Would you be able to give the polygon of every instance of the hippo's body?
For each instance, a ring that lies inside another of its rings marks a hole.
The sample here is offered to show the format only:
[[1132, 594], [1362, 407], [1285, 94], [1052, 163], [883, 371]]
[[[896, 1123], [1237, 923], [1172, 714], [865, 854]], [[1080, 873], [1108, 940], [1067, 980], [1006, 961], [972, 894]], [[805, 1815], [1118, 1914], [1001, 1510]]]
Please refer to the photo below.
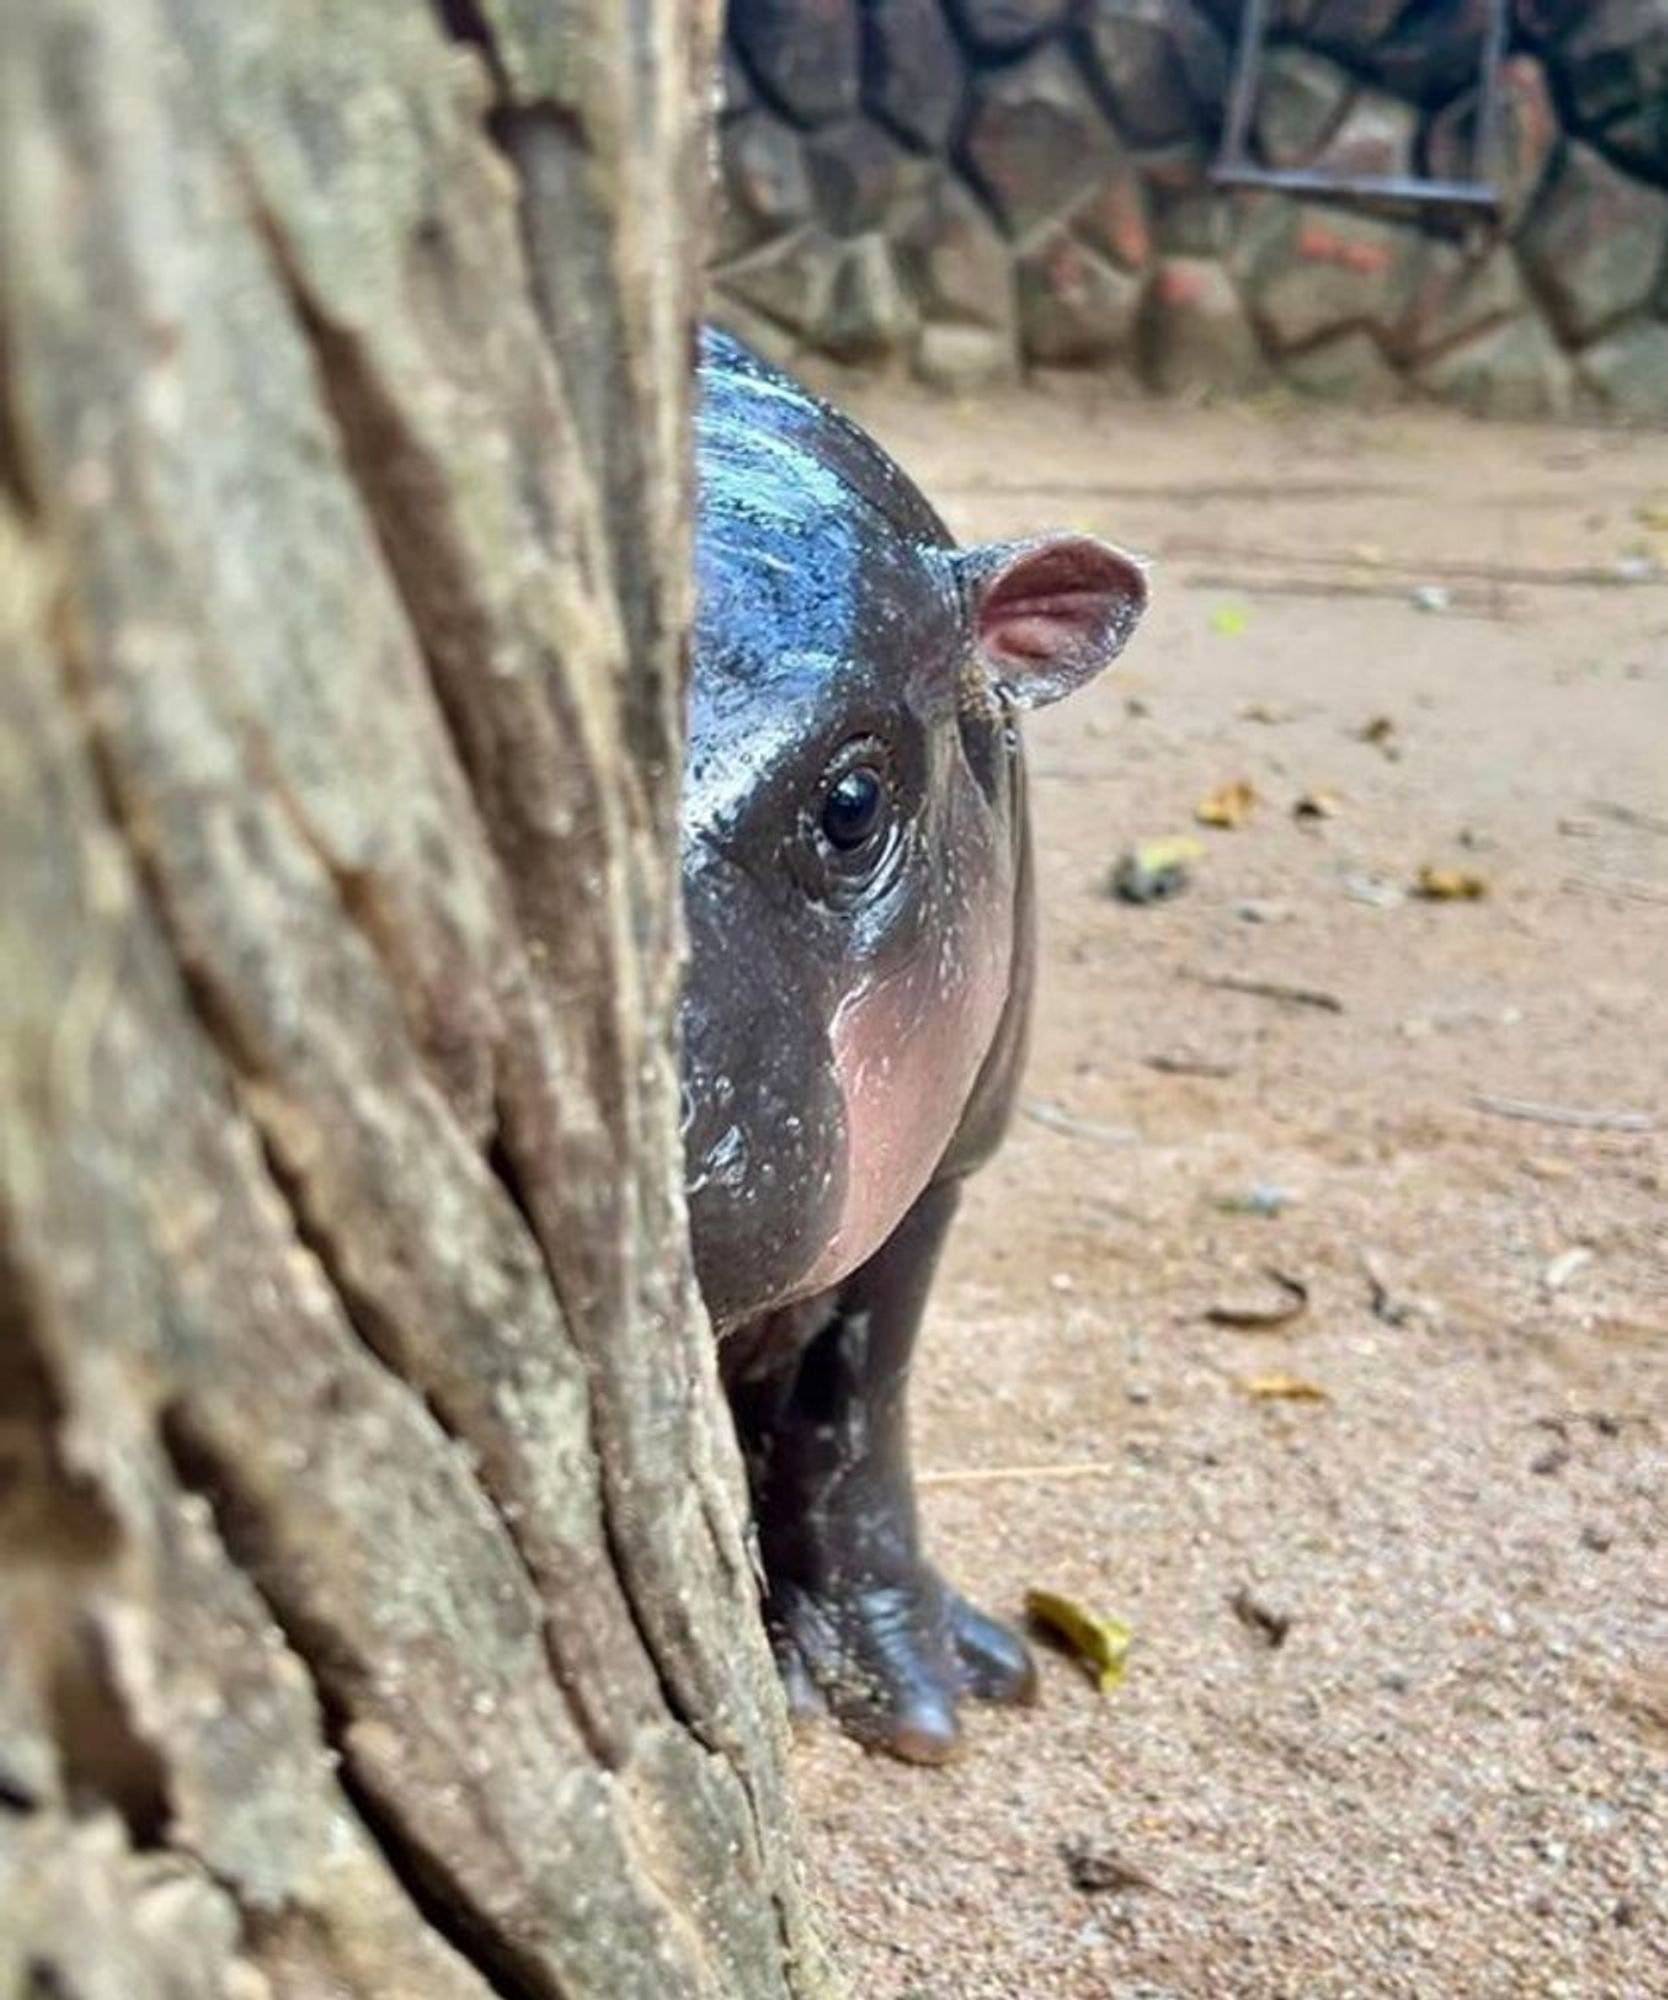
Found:
[[1013, 711], [1063, 694], [1113, 658], [1140, 612], [1145, 588], [1129, 558], [1082, 536], [960, 552], [918, 490], [859, 428], [723, 336], [706, 337], [698, 434], [700, 592], [683, 822], [683, 873], [692, 957], [684, 1007], [686, 1139], [694, 1249], [753, 1486], [773, 1639], [793, 1698], [827, 1704], [854, 1734], [908, 1757], [937, 1761], [955, 1749], [959, 1697], [1026, 1699], [1035, 1675], [1022, 1643], [943, 1585], [919, 1553], [903, 1404], [912, 1347], [961, 1179], [989, 1155], [1007, 1122], [1023, 1053], [1033, 972], [1032, 892], [1023, 769]]

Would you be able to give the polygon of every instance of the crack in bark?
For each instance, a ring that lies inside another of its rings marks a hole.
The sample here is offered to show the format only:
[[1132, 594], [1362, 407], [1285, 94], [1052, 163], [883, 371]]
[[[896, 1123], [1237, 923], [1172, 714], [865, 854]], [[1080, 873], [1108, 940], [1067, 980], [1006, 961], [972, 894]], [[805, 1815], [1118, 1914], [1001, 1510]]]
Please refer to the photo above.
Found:
[[[411, 536], [402, 541], [402, 509], [412, 505], [412, 492], [394, 490], [403, 478], [408, 487], [421, 478], [422, 455], [390, 400], [382, 394], [350, 335], [332, 324], [310, 292], [274, 216], [252, 188], [251, 195], [264, 242], [313, 352], [323, 395], [342, 439], [345, 461], [388, 561], [389, 572], [424, 660], [460, 764], [473, 789], [480, 783], [481, 754], [436, 655], [435, 610], [413, 583]], [[669, 1714], [708, 1749], [717, 1748], [700, 1718], [687, 1709], [676, 1683], [659, 1658], [633, 1590], [626, 1583], [621, 1595]], [[485, 1158], [517, 1210], [531, 1220], [534, 1212], [505, 1134], [506, 1122], [501, 1093], [497, 1135]], [[563, 1272], [549, 1254], [543, 1232], [534, 1224], [532, 1234], [565, 1321], [574, 1326], [577, 1308], [565, 1294]], [[624, 1583], [632, 1574], [611, 1509], [605, 1502], [599, 1511], [612, 1565]], [[428, 535], [422, 567], [429, 580], [447, 558]], [[592, 1387], [592, 1437], [599, 1435], [594, 1381]], [[468, 593], [460, 587], [449, 594], [455, 604], [468, 605]], [[454, 630], [440, 644], [456, 648], [459, 636]]]
[[357, 1775], [351, 1741], [355, 1668], [336, 1657], [332, 1635], [287, 1597], [264, 1552], [258, 1520], [241, 1496], [235, 1471], [193, 1427], [184, 1401], [176, 1399], [159, 1413], [158, 1435], [176, 1482], [208, 1507], [222, 1550], [255, 1592], [289, 1649], [308, 1674], [327, 1745], [335, 1760], [337, 1781], [370, 1840], [424, 1922], [503, 2000], [564, 2000], [562, 1989], [546, 1964], [528, 1957], [476, 1910], [469, 1892], [426, 1850], [420, 1833]]
[[[257, 228], [311, 350], [323, 397], [342, 440], [344, 462], [388, 562], [388, 571], [437, 699], [437, 705], [472, 796], [476, 769], [467, 727], [447, 697], [446, 675], [437, 668], [430, 646], [428, 609], [413, 594], [383, 485], [390, 463], [412, 467], [418, 456], [392, 407], [383, 402], [347, 335], [331, 326], [304, 283], [277, 221], [252, 185], [250, 195]], [[381, 1331], [381, 1316], [371, 1302], [358, 1296], [326, 1231], [308, 1218], [303, 1194], [255, 1119], [267, 1162], [299, 1238], [317, 1257], [357, 1334], [381, 1363], [410, 1387], [394, 1358], [398, 1345]], [[564, 1321], [573, 1324], [559, 1270], [548, 1255], [505, 1138], [501, 1078], [491, 1136], [479, 1155], [528, 1229]], [[603, 1769], [619, 1769], [624, 1756], [587, 1692], [566, 1669], [546, 1618], [546, 1652], [555, 1678], [589, 1751]], [[535, 1567], [484, 1468], [477, 1463], [476, 1480], [495, 1509], [537, 1599], [545, 1603]], [[303, 822], [298, 830], [337, 886], [345, 913], [363, 930], [356, 901]], [[419, 1392], [440, 1428], [476, 1455], [472, 1441], [426, 1391]], [[616, 1573], [623, 1577], [607, 1508], [599, 1496], [598, 1514]], [[651, 1649], [643, 1647], [671, 1714], [685, 1723]], [[390, 433], [391, 449], [384, 453], [365, 437], [365, 427]], [[591, 1405], [590, 1435], [596, 1436], [594, 1383], [581, 1352]], [[620, 1594], [641, 1641], [644, 1635], [628, 1588]], [[386, 962], [373, 935], [371, 947]]]
[[[403, 1886], [423, 1920], [505, 2000], [565, 2000], [549, 1966], [524, 1957], [480, 1915], [467, 1888], [425, 1856], [420, 1837], [355, 1776], [345, 1738], [352, 1719], [351, 1668], [332, 1662], [329, 1634], [311, 1624], [298, 1606], [284, 1607], [276, 1583], [262, 1575], [252, 1518], [243, 1542], [230, 1530], [237, 1487], [234, 1469], [216, 1460], [206, 1440], [192, 1436], [181, 1403], [162, 1411], [158, 1435], [178, 1481], [208, 1504], [229, 1557], [246, 1577], [311, 1680], [345, 1794], [395, 1879]], [[62, 680], [73, 710], [82, 718], [93, 786], [112, 832], [120, 840], [169, 950], [187, 1005], [209, 1042], [236, 1080], [258, 1080], [262, 1068], [225, 1007], [182, 947], [158, 870], [125, 805], [116, 754], [99, 721], [85, 666], [67, 632], [59, 634]], [[544, 1604], [512, 1526], [481, 1478], [477, 1454], [446, 1423], [427, 1394], [392, 1367], [329, 1258], [310, 1237], [301, 1206], [258, 1118], [250, 1118], [251, 1130], [298, 1243], [314, 1256], [346, 1323], [381, 1371], [423, 1404], [439, 1430], [467, 1450], [476, 1480], [539, 1604]], [[553, 1655], [546, 1616], [540, 1630], [556, 1687], [567, 1701], [571, 1693]], [[589, 1748], [590, 1734], [583, 1708], [570, 1702], [580, 1738]]]

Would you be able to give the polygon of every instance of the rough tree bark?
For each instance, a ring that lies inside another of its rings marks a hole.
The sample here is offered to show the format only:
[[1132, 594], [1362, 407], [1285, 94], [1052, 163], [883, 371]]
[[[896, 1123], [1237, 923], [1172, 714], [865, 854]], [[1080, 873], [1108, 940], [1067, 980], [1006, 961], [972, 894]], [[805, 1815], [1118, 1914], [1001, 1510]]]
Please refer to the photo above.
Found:
[[759, 1630], [739, 1479], [683, 1236], [673, 1057], [680, 662], [688, 608], [686, 439], [709, 10], [678, 0], [39, 0], [7, 11], [0, 74], [0, 1994], [104, 1996], [807, 1996], [832, 1990], [793, 1867], [779, 1700]]

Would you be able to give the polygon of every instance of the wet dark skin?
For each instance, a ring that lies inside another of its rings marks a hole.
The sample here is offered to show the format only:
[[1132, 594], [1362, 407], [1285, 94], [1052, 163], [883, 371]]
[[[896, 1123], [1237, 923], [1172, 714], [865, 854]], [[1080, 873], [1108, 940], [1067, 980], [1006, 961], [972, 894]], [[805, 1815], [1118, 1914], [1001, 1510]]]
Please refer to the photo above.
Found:
[[795, 1710], [827, 1709], [857, 1739], [918, 1762], [954, 1755], [963, 1700], [1028, 1701], [1037, 1683], [1024, 1642], [947, 1586], [921, 1555], [905, 1405], [912, 1352], [962, 1179], [991, 1154], [1008, 1120], [1023, 1058], [1034, 965], [1032, 873], [1017, 712], [1071, 692], [1116, 657], [1146, 602], [1140, 566], [1108, 545], [1077, 535], [960, 551], [908, 477], [855, 425], [721, 335], [704, 341], [698, 435], [697, 621], [683, 818], [683, 875], [691, 954], [683, 1007], [685, 1139], [695, 1257], [751, 1482], [772, 1641]]

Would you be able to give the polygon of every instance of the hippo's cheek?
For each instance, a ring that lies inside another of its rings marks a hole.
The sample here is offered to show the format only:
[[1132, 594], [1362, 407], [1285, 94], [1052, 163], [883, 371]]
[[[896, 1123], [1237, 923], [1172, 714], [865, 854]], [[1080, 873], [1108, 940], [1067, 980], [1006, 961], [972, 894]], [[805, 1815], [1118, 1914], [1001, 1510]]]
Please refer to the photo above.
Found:
[[813, 1286], [833, 1284], [860, 1266], [881, 1247], [928, 1184], [957, 1129], [1002, 1015], [1009, 987], [1012, 939], [1007, 922], [965, 920], [904, 968], [870, 982], [846, 996], [835, 1017], [831, 1037], [836, 1079], [846, 1110], [846, 1193], [839, 1222], [810, 1276]]

